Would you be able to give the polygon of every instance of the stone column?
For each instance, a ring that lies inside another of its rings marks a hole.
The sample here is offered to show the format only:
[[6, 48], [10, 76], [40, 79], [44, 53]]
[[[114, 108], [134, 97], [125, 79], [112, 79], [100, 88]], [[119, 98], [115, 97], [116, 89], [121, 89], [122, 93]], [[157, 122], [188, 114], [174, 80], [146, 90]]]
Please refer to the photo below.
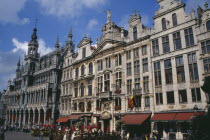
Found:
[[19, 111], [19, 128], [21, 124], [21, 111]]
[[44, 124], [46, 124], [46, 111], [44, 111]]
[[40, 111], [38, 111], [38, 126], [40, 123]]
[[24, 110], [23, 115], [23, 126], [25, 126], [26, 116], [26, 112]]
[[13, 121], [14, 117], [14, 113], [12, 112], [11, 116], [12, 114], [11, 123], [12, 127], [14, 124], [13, 123], [14, 119]]
[[35, 125], [35, 111], [33, 111], [33, 125]]
[[30, 123], [30, 116], [31, 118], [30, 114], [30, 110], [27, 112], [29, 112], [28, 115], [28, 126]]

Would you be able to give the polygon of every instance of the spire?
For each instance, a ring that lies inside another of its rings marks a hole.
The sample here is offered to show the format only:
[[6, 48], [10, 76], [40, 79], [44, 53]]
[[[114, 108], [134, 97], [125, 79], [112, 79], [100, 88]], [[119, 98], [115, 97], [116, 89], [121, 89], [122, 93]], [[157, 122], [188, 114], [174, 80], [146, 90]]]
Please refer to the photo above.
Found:
[[57, 38], [55, 46], [56, 49], [59, 49], [60, 45], [59, 44], [59, 36], [57, 36]]
[[37, 39], [37, 30], [36, 26], [33, 30], [33, 34], [31, 36], [31, 41], [36, 41]]
[[207, 8], [208, 10], [208, 5], [207, 1], [204, 5], [206, 10]]
[[72, 31], [72, 26], [70, 29], [69, 35], [68, 33], [69, 41], [72, 41], [73, 36]]
[[20, 56], [17, 64], [17, 65], [19, 68], [21, 64], [20, 63]]

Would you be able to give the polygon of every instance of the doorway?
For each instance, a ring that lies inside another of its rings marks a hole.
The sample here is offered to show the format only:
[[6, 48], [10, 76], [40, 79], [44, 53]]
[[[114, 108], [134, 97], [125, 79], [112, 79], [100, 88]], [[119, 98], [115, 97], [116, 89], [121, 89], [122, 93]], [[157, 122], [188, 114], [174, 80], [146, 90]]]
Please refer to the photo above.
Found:
[[105, 133], [109, 133], [110, 131], [110, 120], [109, 119], [105, 119], [104, 122], [104, 131]]

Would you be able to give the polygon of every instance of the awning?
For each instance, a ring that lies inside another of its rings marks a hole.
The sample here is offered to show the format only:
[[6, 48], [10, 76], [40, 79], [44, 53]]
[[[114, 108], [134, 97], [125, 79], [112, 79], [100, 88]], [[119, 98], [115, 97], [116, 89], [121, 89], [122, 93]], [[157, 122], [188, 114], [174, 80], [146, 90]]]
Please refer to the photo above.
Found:
[[98, 114], [93, 114], [94, 117], [100, 117], [102, 115]]
[[176, 113], [157, 113], [159, 114], [154, 114], [154, 115], [151, 119], [151, 121], [173, 121], [176, 115]]
[[193, 116], [198, 115], [202, 115], [205, 113], [203, 112], [194, 113], [190, 112], [191, 113], [177, 113], [175, 118], [173, 119], [176, 121], [190, 121]]
[[64, 117], [57, 119], [56, 123], [57, 122], [67, 122], [69, 119], [69, 117]]
[[111, 117], [100, 117], [100, 119], [104, 120], [109, 119], [111, 119]]
[[120, 120], [122, 121], [127, 125], [141, 125], [145, 120], [149, 118], [151, 114], [128, 114], [130, 115], [126, 115]]
[[204, 114], [204, 112], [200, 112], [196, 113], [192, 112], [177, 112], [179, 113], [175, 112], [177, 113], [160, 113], [154, 114], [154, 115], [151, 119], [151, 121], [190, 121], [191, 118], [196, 115], [200, 115]]
[[81, 115], [72, 115], [68, 118], [71, 120], [78, 120]]
[[92, 114], [83, 114], [80, 116], [88, 117], [92, 116]]

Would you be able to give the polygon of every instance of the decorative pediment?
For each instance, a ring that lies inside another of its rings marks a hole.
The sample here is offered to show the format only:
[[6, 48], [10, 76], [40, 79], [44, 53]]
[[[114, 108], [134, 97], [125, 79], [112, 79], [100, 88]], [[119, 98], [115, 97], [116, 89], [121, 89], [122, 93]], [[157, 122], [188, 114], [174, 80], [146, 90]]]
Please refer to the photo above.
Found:
[[90, 38], [89, 39], [86, 37], [84, 37], [80, 42], [78, 45], [78, 48], [82, 48], [80, 47], [84, 46], [88, 44], [91, 44], [92, 42]]

